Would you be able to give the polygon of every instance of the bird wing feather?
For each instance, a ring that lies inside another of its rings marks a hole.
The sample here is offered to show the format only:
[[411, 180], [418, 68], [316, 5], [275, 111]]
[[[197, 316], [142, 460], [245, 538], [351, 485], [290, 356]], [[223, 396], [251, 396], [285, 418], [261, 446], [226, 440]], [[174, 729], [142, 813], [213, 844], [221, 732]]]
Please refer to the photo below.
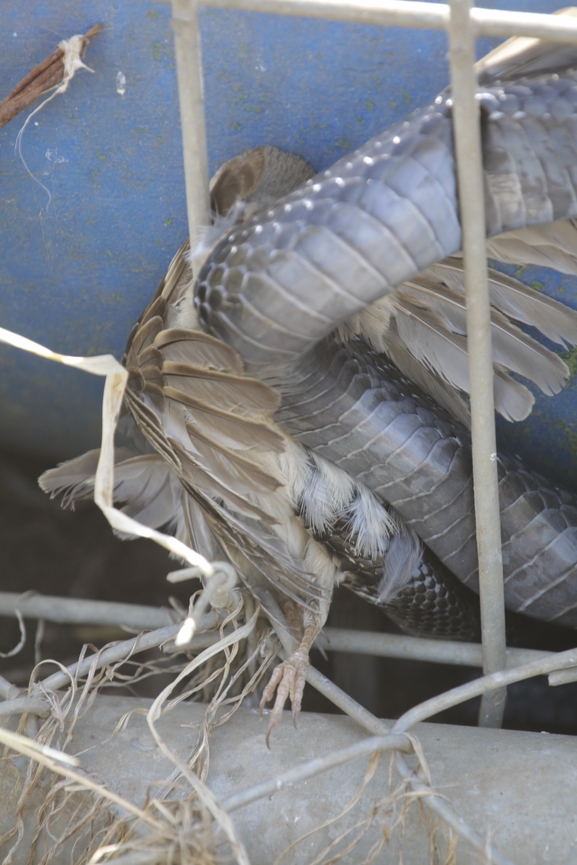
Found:
[[574, 219], [558, 220], [545, 226], [524, 228], [487, 239], [487, 253], [489, 257], [504, 263], [552, 268], [560, 272], [571, 275], [577, 275], [577, 224]]
[[[405, 302], [395, 317], [399, 337], [416, 360], [433, 371], [453, 387], [466, 393], [470, 393], [467, 343], [466, 338], [459, 334], [449, 332], [438, 315]], [[498, 366], [494, 366], [494, 389], [496, 410], [509, 420], [521, 420], [528, 416], [534, 403], [534, 396], [525, 386], [511, 378]]]
[[[489, 267], [488, 276], [491, 305], [510, 318], [534, 327], [550, 340], [565, 347], [577, 344], [577, 311], [559, 302], [511, 277]], [[420, 276], [445, 285], [453, 291], [464, 296], [464, 269], [462, 260], [453, 257], [427, 268]], [[577, 242], [577, 230], [574, 236]]]
[[[491, 332], [494, 361], [506, 369], [513, 371], [531, 380], [545, 393], [549, 395], [559, 392], [565, 383], [568, 376], [568, 368], [558, 355], [550, 351], [509, 321], [501, 312], [491, 309]], [[419, 279], [401, 286], [397, 294], [397, 308], [402, 310], [403, 306], [407, 301], [414, 306], [422, 306], [429, 309], [442, 319], [448, 329], [458, 334], [466, 335], [466, 310], [464, 296], [448, 289], [442, 284], [432, 283], [425, 279]]]

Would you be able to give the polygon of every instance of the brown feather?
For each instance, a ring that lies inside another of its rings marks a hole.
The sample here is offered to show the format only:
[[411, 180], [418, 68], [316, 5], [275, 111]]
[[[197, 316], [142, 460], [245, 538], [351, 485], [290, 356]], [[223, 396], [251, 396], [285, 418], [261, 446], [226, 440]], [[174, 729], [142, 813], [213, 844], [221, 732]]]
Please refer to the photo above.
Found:
[[406, 377], [434, 399], [442, 406], [455, 418], [469, 428], [471, 423], [469, 401], [462, 391], [450, 385], [427, 366], [416, 360], [404, 344], [392, 329], [387, 333], [387, 353], [393, 362]]
[[[438, 315], [429, 311], [406, 303], [395, 317], [399, 337], [415, 358], [451, 385], [464, 392], [469, 394], [469, 375], [467, 341], [464, 336], [450, 332]], [[494, 390], [496, 410], [506, 418], [512, 420], [522, 420], [529, 414], [534, 403], [534, 397], [528, 389], [508, 376], [495, 364]]]
[[[559, 392], [568, 377], [568, 368], [558, 355], [550, 351], [509, 321], [503, 314], [494, 309], [491, 312], [491, 328], [493, 355], [494, 362], [531, 380], [545, 393], [549, 395]], [[418, 278], [413, 281], [402, 285], [396, 293], [395, 302], [396, 311], [401, 313], [405, 306], [427, 309], [441, 318], [449, 331], [463, 335], [466, 333], [466, 312], [464, 296], [450, 290], [438, 283], [433, 283], [426, 279]]]
[[[514, 37], [507, 40], [482, 58], [475, 65], [479, 83], [486, 84], [498, 80], [505, 80], [548, 72], [558, 72], [564, 67], [568, 68], [577, 64], [577, 45], [556, 43], [550, 40], [522, 37]], [[577, 10], [574, 6], [552, 12], [553, 15], [577, 17]]]
[[141, 367], [149, 363], [154, 363], [159, 369], [162, 364], [163, 358], [157, 347], [153, 344], [148, 346], [138, 354], [138, 362]]
[[182, 328], [170, 328], [159, 333], [155, 340], [155, 347], [161, 351], [164, 360], [179, 363], [190, 363], [196, 366], [242, 375], [244, 367], [241, 357], [235, 350], [219, 340], [200, 331], [194, 331]]
[[254, 493], [268, 493], [273, 492], [281, 486], [281, 481], [273, 476], [270, 471], [263, 470], [253, 461], [237, 452], [216, 443], [203, 434], [200, 430], [192, 424], [187, 424], [186, 428], [195, 449], [204, 460], [204, 465], [219, 477], [226, 477], [228, 485], [238, 481], [245, 486], [245, 492]]
[[166, 302], [163, 296], [159, 296], [148, 305], [141, 318], [139, 323], [141, 328], [151, 320], [157, 317], [162, 321], [166, 311]]
[[241, 154], [228, 162], [218, 174], [212, 186], [210, 195], [212, 212], [219, 215], [226, 215], [237, 202], [247, 200], [259, 184], [265, 168], [265, 149], [260, 147], [245, 154]]
[[237, 567], [237, 553], [245, 555], [249, 563], [259, 570], [266, 580], [304, 607], [309, 607], [309, 602], [322, 597], [323, 590], [293, 557], [283, 541], [250, 519], [248, 521], [227, 510], [216, 501], [208, 499], [184, 483], [185, 487], [194, 499], [200, 503], [209, 526], [223, 549], [228, 554], [228, 549], [232, 544], [235, 555], [230, 557], [233, 565]]
[[219, 409], [208, 403], [196, 400], [185, 393], [169, 386], [164, 386], [164, 396], [168, 399], [184, 405], [200, 415], [197, 420], [207, 433], [213, 436], [223, 445], [235, 449], [251, 448], [255, 450], [284, 452], [284, 441], [282, 436], [270, 426], [262, 422], [242, 417]]
[[552, 268], [566, 274], [577, 275], [577, 235], [576, 220], [558, 220], [545, 226], [535, 226], [504, 233], [487, 240], [487, 255], [499, 261], [516, 265], [534, 265], [540, 267]]
[[182, 467], [181, 477], [208, 494], [222, 499], [235, 509], [244, 514], [266, 522], [274, 525], [275, 520], [256, 505], [249, 502], [226, 483], [221, 481], [197, 462], [192, 454], [188, 451], [176, 439], [168, 438], [168, 442], [173, 449], [179, 460]]
[[126, 402], [138, 427], [146, 439], [165, 460], [180, 474], [182, 468], [174, 452], [169, 443], [157, 414], [140, 399], [128, 390], [124, 393]]
[[134, 335], [131, 346], [129, 356], [133, 357], [137, 356], [149, 346], [153, 343], [156, 337], [163, 330], [163, 323], [161, 317], [154, 316], [139, 327]]
[[280, 395], [269, 386], [255, 379], [239, 376], [180, 363], [166, 361], [162, 367], [162, 373], [167, 383], [174, 386], [196, 399], [212, 401], [225, 411], [257, 411], [272, 414], [280, 407]]
[[[488, 271], [490, 299], [493, 306], [508, 317], [537, 328], [542, 334], [552, 341], [565, 346], [577, 344], [577, 312], [515, 279], [490, 268]], [[421, 276], [444, 284], [452, 290], [464, 296], [464, 273], [462, 259], [450, 258], [426, 269]], [[577, 255], [577, 229], [574, 233]], [[502, 234], [499, 239], [506, 237]]]

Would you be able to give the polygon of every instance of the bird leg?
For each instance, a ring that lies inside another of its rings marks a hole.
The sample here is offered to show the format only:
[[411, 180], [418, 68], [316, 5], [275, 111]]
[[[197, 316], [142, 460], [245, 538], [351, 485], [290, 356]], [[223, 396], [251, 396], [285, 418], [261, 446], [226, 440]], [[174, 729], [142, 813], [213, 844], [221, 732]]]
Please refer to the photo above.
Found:
[[291, 630], [294, 639], [299, 642], [303, 639], [304, 633], [303, 611], [301, 606], [290, 598], [284, 597], [279, 600], [279, 605]]
[[278, 665], [274, 670], [269, 682], [264, 690], [260, 704], [261, 714], [266, 703], [273, 699], [276, 690], [276, 699], [271, 713], [270, 720], [266, 736], [266, 744], [270, 749], [270, 736], [274, 728], [279, 725], [286, 700], [290, 697], [292, 709], [292, 717], [295, 728], [302, 701], [307, 672], [309, 667], [309, 653], [313, 643], [319, 632], [318, 624], [313, 622], [306, 625], [302, 639], [298, 647], [287, 660]]

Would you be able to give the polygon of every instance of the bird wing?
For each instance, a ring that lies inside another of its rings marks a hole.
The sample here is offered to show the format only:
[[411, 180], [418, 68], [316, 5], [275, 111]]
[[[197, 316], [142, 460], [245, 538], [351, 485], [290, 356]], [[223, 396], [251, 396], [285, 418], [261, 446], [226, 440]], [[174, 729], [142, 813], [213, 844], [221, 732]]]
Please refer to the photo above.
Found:
[[[174, 310], [188, 300], [190, 271], [186, 258], [188, 247], [185, 243], [178, 252], [156, 294], [131, 337], [125, 357], [125, 364], [129, 374], [126, 403], [144, 437], [160, 455], [186, 491], [199, 507], [211, 532], [225, 552], [234, 548], [268, 579], [299, 600], [314, 598], [316, 594], [314, 581], [271, 528], [276, 522], [275, 508], [279, 499], [287, 499], [286, 482], [281, 466], [288, 438], [271, 418], [279, 405], [279, 395], [267, 385], [244, 374], [244, 366], [239, 354], [216, 338], [190, 328], [166, 326], [167, 322], [178, 323], [180, 319]], [[194, 528], [188, 533], [195, 536], [202, 533]], [[187, 510], [189, 520], [194, 514], [194, 508]], [[123, 467], [118, 467], [119, 476], [123, 478]]]
[[[469, 423], [468, 406], [469, 380], [463, 262], [458, 258], [450, 258], [430, 267], [354, 317], [343, 330], [344, 335], [361, 335], [375, 349], [389, 356], [404, 374], [445, 407], [459, 420]], [[548, 395], [556, 394], [566, 382], [569, 371], [563, 360], [523, 331], [513, 321], [533, 326], [545, 336], [564, 347], [577, 343], [577, 313], [518, 281], [491, 269], [489, 273], [495, 402], [496, 410], [506, 418], [515, 421], [524, 419], [532, 409], [534, 398], [528, 389], [508, 374], [514, 372], [530, 380]]]

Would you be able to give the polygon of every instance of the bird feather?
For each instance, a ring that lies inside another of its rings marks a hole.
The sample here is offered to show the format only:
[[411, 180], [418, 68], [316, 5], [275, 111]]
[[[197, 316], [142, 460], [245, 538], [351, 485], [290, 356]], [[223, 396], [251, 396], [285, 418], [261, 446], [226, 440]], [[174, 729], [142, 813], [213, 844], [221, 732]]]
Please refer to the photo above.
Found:
[[[416, 359], [435, 372], [448, 383], [466, 393], [470, 393], [467, 343], [466, 338], [447, 330], [439, 316], [431, 312], [406, 303], [395, 317], [399, 337], [405, 344]], [[534, 397], [526, 387], [512, 379], [501, 369], [494, 365], [494, 390], [496, 410], [509, 420], [521, 420], [528, 416], [534, 403]]]
[[487, 240], [487, 252], [488, 256], [504, 263], [552, 268], [565, 274], [577, 275], [577, 224], [574, 219], [559, 220], [544, 226], [526, 228], [504, 233]]
[[244, 368], [243, 362], [240, 356], [235, 350], [216, 338], [202, 332], [179, 328], [170, 328], [162, 331], [156, 338], [155, 347], [160, 350], [165, 361], [177, 363], [186, 363], [199, 367], [221, 371], [236, 375], [242, 375]]
[[162, 367], [162, 375], [165, 382], [201, 401], [212, 401], [224, 410], [244, 414], [251, 412], [264, 412], [272, 415], [280, 406], [280, 394], [259, 380], [181, 363], [166, 361]]
[[282, 482], [280, 477], [274, 475], [269, 466], [265, 470], [253, 460], [242, 455], [238, 452], [224, 447], [202, 433], [198, 428], [191, 424], [186, 425], [193, 448], [202, 459], [203, 466], [218, 477], [226, 477], [228, 485], [240, 493], [239, 483], [244, 494], [269, 493], [278, 489]]
[[[577, 312], [561, 303], [511, 277], [489, 268], [488, 281], [491, 304], [502, 313], [520, 322], [534, 327], [550, 340], [566, 347], [577, 343]], [[444, 284], [453, 291], [464, 296], [464, 271], [462, 259], [449, 258], [426, 269], [420, 276], [433, 282]], [[577, 247], [577, 231], [575, 231], [576, 249]]]
[[273, 426], [262, 421], [247, 418], [223, 410], [216, 407], [209, 402], [193, 398], [186, 393], [170, 386], [164, 386], [163, 393], [168, 400], [181, 404], [190, 410], [191, 419], [201, 427], [221, 445], [235, 449], [251, 448], [255, 450], [282, 452], [284, 448], [284, 438]]
[[[501, 44], [478, 61], [475, 66], [480, 86], [499, 80], [509, 80], [530, 75], [536, 75], [548, 72], [557, 72], [577, 64], [577, 45], [557, 43], [544, 39], [521, 37], [513, 37]], [[566, 7], [550, 14], [562, 16], [577, 17], [577, 7]]]
[[429, 395], [455, 418], [469, 428], [471, 423], [469, 400], [465, 393], [451, 386], [433, 370], [419, 362], [411, 353], [406, 346], [398, 337], [395, 329], [391, 328], [387, 334], [387, 354], [403, 375]]
[[[515, 372], [531, 380], [545, 393], [549, 395], [559, 392], [568, 377], [568, 368], [558, 355], [548, 350], [513, 324], [501, 313], [496, 310], [491, 310], [491, 334], [494, 361], [507, 369]], [[466, 311], [464, 297], [447, 289], [443, 285], [420, 278], [412, 282], [404, 284], [396, 294], [396, 311], [402, 311], [405, 303], [415, 306], [421, 306], [437, 314], [451, 331], [462, 335], [466, 335]]]

